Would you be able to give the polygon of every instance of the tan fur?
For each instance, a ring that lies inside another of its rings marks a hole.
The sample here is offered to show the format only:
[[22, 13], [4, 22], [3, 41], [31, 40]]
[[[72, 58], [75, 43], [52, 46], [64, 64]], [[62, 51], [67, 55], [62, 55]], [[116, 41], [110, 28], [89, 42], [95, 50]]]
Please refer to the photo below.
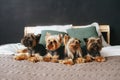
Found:
[[70, 35], [69, 37], [66, 33], [64, 36], [63, 43], [64, 41], [64, 44], [65, 46], [70, 38]]
[[27, 60], [35, 63], [36, 62], [38, 62], [43, 61], [43, 57], [38, 54], [32, 54], [34, 55], [30, 56]]
[[43, 57], [44, 62], [45, 61], [46, 62], [50, 62], [52, 58], [52, 55], [49, 53], [47, 54]]
[[42, 55], [41, 57], [39, 54], [33, 54], [31, 55], [27, 52], [26, 51], [24, 48], [22, 52], [22, 50], [17, 51], [20, 52], [14, 56], [15, 61], [16, 60], [20, 60], [18, 61], [23, 60], [27, 60], [32, 62], [36, 62], [43, 61]]
[[79, 64], [80, 63], [84, 63], [85, 61], [85, 59], [80, 57], [76, 59], [75, 62], [75, 63]]
[[15, 55], [14, 58], [16, 60], [27, 60], [29, 57], [30, 56], [26, 53], [19, 53], [19, 55]]
[[32, 48], [33, 47], [35, 47], [37, 43], [36, 44], [36, 40], [33, 40]]
[[59, 56], [58, 55], [54, 55], [51, 60], [51, 62], [58, 63], [58, 60]]
[[70, 36], [69, 35], [65, 35], [63, 40], [64, 42], [65, 48], [65, 52], [69, 58], [74, 59], [74, 54], [75, 52], [77, 56], [78, 55], [80, 57], [82, 57], [82, 52], [80, 44], [80, 41], [76, 38], [70, 38]]
[[[97, 38], [96, 37], [92, 37], [88, 38], [88, 40], [86, 42], [87, 49], [88, 51], [92, 50], [95, 51], [99, 51], [100, 52], [102, 48], [102, 41], [101, 36]], [[106, 59], [105, 58], [101, 56], [97, 56], [93, 57], [94, 56], [89, 55], [89, 52], [88, 55], [84, 58], [86, 58], [86, 62], [92, 62], [90, 61], [95, 60], [97, 62], [104, 62]], [[99, 47], [95, 48], [97, 47], [92, 44], [95, 44]]]
[[17, 53], [27, 53], [28, 51], [27, 47], [26, 49], [17, 50]]
[[62, 64], [69, 65], [73, 65], [74, 63], [72, 59], [66, 59], [62, 60], [59, 60], [59, 63]]
[[43, 60], [46, 62], [51, 62], [58, 63], [58, 60], [59, 56], [57, 55], [52, 56], [49, 52], [47, 55], [43, 57]]
[[91, 45], [94, 43], [92, 42], [97, 43], [101, 43], [97, 46], [99, 46], [99, 52], [102, 48], [102, 42], [100, 38], [99, 38], [92, 37], [88, 38], [88, 41], [86, 45], [87, 45], [87, 50], [89, 50], [94, 47]]
[[101, 56], [97, 56], [96, 58], [95, 56], [95, 61], [100, 62], [105, 62], [107, 60], [105, 58]]
[[[32, 40], [34, 41], [33, 42], [32, 47], [36, 46], [36, 43], [37, 45], [35, 38], [36, 40], [36, 36], [32, 33], [30, 33], [26, 35], [21, 39], [21, 43], [23, 44], [24, 39], [28, 37]], [[35, 39], [33, 39], [33, 38], [34, 38]]]
[[46, 49], [48, 50], [52, 50], [53, 51], [57, 49], [61, 46], [62, 40], [62, 34], [56, 35], [51, 35], [50, 33], [46, 33], [45, 39], [46, 43]]
[[91, 62], [92, 60], [91, 56], [89, 55], [88, 54], [85, 58], [85, 62]]

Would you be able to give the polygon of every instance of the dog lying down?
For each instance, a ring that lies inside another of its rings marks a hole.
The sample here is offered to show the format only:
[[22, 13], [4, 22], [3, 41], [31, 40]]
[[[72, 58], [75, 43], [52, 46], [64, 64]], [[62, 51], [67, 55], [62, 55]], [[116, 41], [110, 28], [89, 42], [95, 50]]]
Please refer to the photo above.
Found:
[[34, 63], [38, 62], [42, 62], [42, 61], [46, 62], [50, 62], [63, 64], [68, 65], [74, 65], [75, 63], [79, 64], [77, 63], [85, 63], [85, 59], [82, 58], [78, 58], [75, 60], [68, 58], [63, 59], [59, 59], [59, 56], [57, 55], [52, 56], [49, 52], [48, 54], [44, 56], [40, 56], [39, 53], [33, 54], [32, 55], [28, 53], [28, 50], [26, 49], [22, 50], [19, 50], [16, 52], [19, 53], [14, 56], [14, 59], [19, 61], [23, 60], [27, 60]]
[[[67, 65], [72, 65], [81, 63], [90, 62], [93, 60], [99, 62], [104, 62], [105, 60], [105, 58], [101, 56], [99, 52], [101, 49], [101, 42], [99, 38], [93, 38], [85, 39], [87, 49], [86, 47], [86, 49], [87, 53], [85, 57], [82, 56], [83, 53], [80, 45], [80, 40], [76, 39], [77, 38], [72, 38], [68, 35], [64, 35], [64, 38], [62, 34], [54, 35], [49, 34], [51, 33], [46, 33], [45, 42], [46, 40], [46, 47], [45, 49], [42, 45], [41, 46], [38, 42], [41, 35], [28, 34], [22, 38], [21, 43], [27, 47], [26, 49], [20, 50], [17, 51], [18, 55], [17, 53], [14, 57], [15, 60], [19, 60], [19, 61], [23, 60], [27, 60], [31, 62], [35, 62], [34, 63], [43, 61], [46, 62], [50, 62], [59, 63]], [[58, 50], [59, 50], [59, 49], [62, 44], [62, 42], [65, 46], [63, 52], [62, 59], [61, 56], [62, 55], [58, 55], [60, 54]], [[94, 43], [92, 42], [94, 41]], [[93, 41], [90, 41], [91, 40]], [[93, 43], [93, 46], [92, 44]]]

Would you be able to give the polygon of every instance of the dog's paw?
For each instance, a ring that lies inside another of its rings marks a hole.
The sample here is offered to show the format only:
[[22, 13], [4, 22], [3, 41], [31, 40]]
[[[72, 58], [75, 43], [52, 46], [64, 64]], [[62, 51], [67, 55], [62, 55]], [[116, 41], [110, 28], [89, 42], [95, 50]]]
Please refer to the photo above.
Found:
[[72, 59], [66, 59], [64, 60], [59, 60], [59, 63], [67, 65], [73, 65], [74, 63]]
[[15, 55], [14, 58], [16, 60], [27, 60], [28, 59], [28, 55], [25, 53], [19, 53], [19, 55]]
[[52, 56], [51, 62], [58, 63], [58, 60], [59, 56], [57, 55], [53, 55], [55, 56]]
[[58, 63], [58, 59], [51, 59], [51, 62], [56, 63]]
[[96, 56], [98, 57], [95, 57], [95, 61], [98, 62], [105, 62], [106, 61], [105, 57], [100, 56]]
[[51, 60], [51, 57], [49, 56], [44, 56], [43, 59], [43, 61], [48, 62], [52, 61]]
[[34, 54], [34, 55], [37, 59], [39, 61], [43, 61], [43, 56], [41, 56], [38, 54]]
[[28, 61], [36, 63], [37, 62], [43, 61], [43, 57], [38, 54], [34, 54], [31, 56], [29, 56], [28, 60], [27, 58]]
[[47, 54], [43, 57], [43, 61], [48, 62], [50, 62], [52, 58], [52, 55], [49, 53]]
[[92, 62], [92, 58], [90, 56], [86, 56], [85, 58], [85, 62]]
[[29, 57], [27, 60], [34, 63], [37, 62], [38, 62], [38, 61], [36, 57]]
[[75, 61], [75, 63], [79, 64], [80, 63], [84, 63], [85, 61], [85, 59], [81, 57], [79, 59], [78, 57]]

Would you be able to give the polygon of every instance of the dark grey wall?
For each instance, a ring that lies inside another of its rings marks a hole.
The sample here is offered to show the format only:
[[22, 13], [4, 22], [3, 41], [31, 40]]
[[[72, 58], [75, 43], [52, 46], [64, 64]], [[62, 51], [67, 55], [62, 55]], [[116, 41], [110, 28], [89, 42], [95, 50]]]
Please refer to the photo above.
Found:
[[20, 40], [23, 35], [24, 26], [29, 25], [37, 25], [62, 24], [69, 24], [78, 25], [89, 24], [93, 22], [97, 22], [100, 24], [109, 24], [111, 28], [111, 45], [120, 44], [120, 35], [119, 37], [120, 31], [120, 0], [0, 0], [0, 44], [2, 44], [20, 42]]

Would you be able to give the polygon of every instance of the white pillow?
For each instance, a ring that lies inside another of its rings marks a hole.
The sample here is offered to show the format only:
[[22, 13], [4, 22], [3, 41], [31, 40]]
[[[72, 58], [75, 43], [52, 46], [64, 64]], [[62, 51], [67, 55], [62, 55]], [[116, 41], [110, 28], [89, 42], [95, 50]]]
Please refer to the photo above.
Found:
[[53, 30], [57, 31], [68, 32], [66, 30], [73, 27], [71, 26], [73, 25], [51, 25], [49, 26], [36, 26], [36, 29], [35, 27], [34, 32], [35, 36], [37, 34], [41, 34], [41, 31], [44, 30]]
[[120, 45], [117, 45], [113, 46], [103, 47], [100, 53], [101, 53], [101, 55], [105, 57], [112, 56], [120, 56], [120, 52], [119, 54], [120, 50]]
[[96, 29], [96, 30], [98, 34], [98, 36], [102, 35], [102, 45], [105, 47], [110, 45], [108, 44], [107, 43], [104, 38], [100, 30], [99, 26], [100, 25], [96, 22], [93, 23], [89, 25], [86, 25], [74, 27], [75, 28], [83, 28], [90, 27], [94, 27], [95, 25]]

